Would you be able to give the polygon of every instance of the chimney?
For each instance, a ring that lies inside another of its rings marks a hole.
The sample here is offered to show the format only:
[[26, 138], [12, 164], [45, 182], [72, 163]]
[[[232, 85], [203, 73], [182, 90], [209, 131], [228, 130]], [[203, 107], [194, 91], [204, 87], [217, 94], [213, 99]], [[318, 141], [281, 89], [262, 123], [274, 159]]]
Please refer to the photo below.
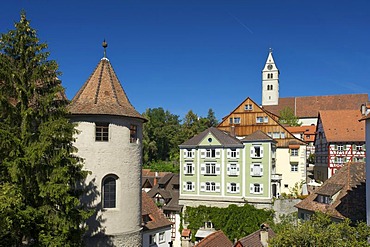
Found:
[[230, 135], [234, 137], [235, 137], [235, 126], [230, 126]]
[[260, 241], [263, 247], [267, 247], [268, 245], [268, 228], [269, 228], [268, 224], [264, 223], [262, 225], [261, 223], [260, 236]]

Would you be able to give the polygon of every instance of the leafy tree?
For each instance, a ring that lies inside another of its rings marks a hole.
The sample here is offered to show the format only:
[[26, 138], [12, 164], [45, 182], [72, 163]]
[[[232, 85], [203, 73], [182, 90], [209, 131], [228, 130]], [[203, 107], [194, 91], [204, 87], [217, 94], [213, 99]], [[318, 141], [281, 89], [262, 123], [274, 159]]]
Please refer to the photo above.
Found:
[[215, 229], [220, 229], [227, 235], [230, 240], [239, 239], [248, 235], [259, 229], [261, 223], [272, 221], [273, 211], [269, 210], [256, 209], [253, 205], [245, 204], [242, 208], [232, 204], [226, 208], [210, 207], [203, 206], [195, 207], [187, 207], [185, 213], [184, 219], [188, 224], [187, 228], [192, 230], [195, 233], [200, 227], [204, 226], [204, 223], [210, 221], [213, 223]]
[[143, 136], [144, 164], [151, 163], [157, 161], [163, 161], [174, 160], [174, 157], [178, 157], [178, 146], [180, 143], [177, 136], [180, 131], [181, 126], [180, 123], [179, 116], [172, 114], [168, 111], [166, 111], [162, 108], [155, 108], [151, 109], [149, 108], [142, 115], [147, 118], [148, 122], [144, 125]]
[[297, 116], [295, 116], [293, 109], [289, 107], [285, 107], [284, 109], [280, 111], [280, 118], [279, 120], [281, 124], [285, 124], [289, 126], [301, 126], [302, 124], [299, 120]]
[[85, 229], [80, 226], [92, 214], [80, 203], [79, 198], [83, 191], [80, 183], [88, 174], [82, 170], [82, 165], [79, 158], [74, 155], [76, 149], [72, 144], [75, 131], [74, 127], [66, 117], [67, 112], [66, 107], [68, 102], [64, 96], [64, 90], [57, 78], [60, 73], [56, 62], [48, 59], [49, 53], [45, 51], [47, 45], [39, 42], [36, 32], [26, 18], [26, 14], [22, 11], [20, 21], [15, 24], [15, 29], [1, 35], [0, 50], [0, 226], [0, 243], [10, 246], [80, 246]]
[[310, 164], [315, 164], [315, 154], [313, 153], [311, 153], [307, 159], [307, 163]]
[[179, 173], [179, 166], [175, 164], [173, 163], [175, 162], [163, 161], [158, 161], [153, 163], [152, 163], [149, 165], [144, 165], [143, 168], [150, 169], [151, 171], [162, 172], [166, 172]]
[[288, 247], [295, 246], [313, 246], [317, 247], [336, 246], [369, 246], [368, 239], [370, 235], [370, 228], [363, 222], [359, 223], [356, 225], [352, 225], [349, 219], [337, 223], [332, 221], [329, 216], [321, 213], [317, 213], [311, 216], [310, 220], [295, 224], [285, 224], [273, 239], [271, 239], [270, 246]]

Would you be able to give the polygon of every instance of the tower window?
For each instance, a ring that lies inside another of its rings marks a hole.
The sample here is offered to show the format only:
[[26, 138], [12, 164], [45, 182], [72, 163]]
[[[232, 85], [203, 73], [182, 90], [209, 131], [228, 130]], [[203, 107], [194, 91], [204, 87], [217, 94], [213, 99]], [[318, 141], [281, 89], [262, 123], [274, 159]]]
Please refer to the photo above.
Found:
[[109, 175], [103, 179], [102, 197], [103, 203], [103, 208], [115, 208], [116, 206], [116, 183], [117, 177], [113, 175]]
[[271, 80], [273, 78], [273, 74], [271, 72], [270, 76]]
[[136, 143], [137, 139], [137, 125], [130, 125], [130, 143]]
[[95, 126], [95, 140], [98, 141], [103, 141], [107, 142], [108, 141], [109, 131], [109, 123], [96, 123]]

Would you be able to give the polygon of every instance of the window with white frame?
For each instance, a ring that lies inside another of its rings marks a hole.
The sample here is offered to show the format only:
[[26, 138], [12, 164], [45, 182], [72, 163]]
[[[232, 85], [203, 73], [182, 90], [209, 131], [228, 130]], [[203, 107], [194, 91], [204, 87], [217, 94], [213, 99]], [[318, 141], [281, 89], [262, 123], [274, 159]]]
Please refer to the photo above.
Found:
[[234, 124], [240, 124], [240, 117], [235, 117], [234, 120]]
[[273, 132], [273, 136], [271, 136], [275, 139], [279, 139], [280, 137], [280, 132]]
[[285, 132], [281, 132], [280, 134], [280, 138], [285, 138]]
[[257, 117], [256, 119], [256, 123], [263, 123], [264, 121], [264, 117]]
[[155, 235], [157, 234], [153, 234], [149, 235], [149, 245], [155, 245], [156, 244], [155, 239]]
[[233, 122], [233, 118], [232, 117], [228, 120], [231, 120], [229, 121], [231, 125]]
[[239, 158], [239, 150], [237, 149], [228, 149], [227, 152], [227, 158]]
[[358, 156], [356, 157], [354, 157], [354, 161], [357, 162], [363, 162], [364, 160], [362, 157]]
[[251, 176], [263, 176], [263, 165], [259, 163], [255, 163], [251, 164]]
[[204, 192], [220, 192], [220, 184], [215, 182], [204, 182], [200, 183], [200, 190]]
[[252, 145], [250, 149], [250, 156], [253, 158], [262, 158], [263, 156], [263, 146], [259, 145]]
[[184, 149], [184, 158], [193, 158], [194, 156], [194, 151], [190, 149], [186, 149], [185, 151]]
[[227, 167], [227, 175], [234, 176], [240, 175], [239, 174], [239, 164], [231, 163], [232, 164], [228, 164]]
[[188, 182], [184, 182], [184, 191], [195, 191], [195, 184], [194, 182], [186, 181]]
[[186, 163], [184, 166], [184, 174], [185, 174], [189, 175], [194, 174], [194, 164], [192, 163]]
[[263, 184], [253, 183], [254, 184], [250, 184], [250, 193], [253, 194], [262, 194], [263, 192]]
[[298, 163], [291, 163], [291, 172], [298, 172]]
[[245, 106], [245, 110], [252, 110], [252, 104], [246, 104]]
[[298, 156], [298, 150], [300, 149], [291, 149], [291, 156]]
[[230, 193], [239, 193], [240, 191], [240, 187], [239, 183], [235, 183], [233, 182], [231, 183], [227, 183], [227, 192]]
[[214, 163], [206, 163], [206, 172], [204, 173], [209, 174], [216, 174], [216, 164]]
[[208, 158], [212, 158], [216, 157], [216, 150], [214, 149], [207, 149], [206, 152], [206, 157]]
[[268, 123], [268, 117], [266, 115], [264, 118], [264, 123]]
[[165, 242], [165, 232], [160, 232], [159, 235], [159, 243], [161, 243]]
[[362, 151], [363, 150], [363, 146], [361, 145], [356, 145], [356, 151]]
[[344, 157], [337, 157], [337, 163], [339, 164], [343, 164], [344, 162]]
[[204, 163], [206, 164], [201, 164], [201, 174], [204, 175], [220, 175], [220, 164], [214, 163]]
[[344, 146], [342, 145], [337, 145], [337, 150], [339, 151], [343, 151], [344, 150]]

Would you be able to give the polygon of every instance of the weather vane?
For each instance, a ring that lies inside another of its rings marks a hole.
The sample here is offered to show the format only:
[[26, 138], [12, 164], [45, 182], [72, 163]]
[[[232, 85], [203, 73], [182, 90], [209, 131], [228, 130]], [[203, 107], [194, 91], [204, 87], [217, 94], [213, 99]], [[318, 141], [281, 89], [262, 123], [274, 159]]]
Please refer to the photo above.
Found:
[[104, 49], [104, 58], [106, 58], [106, 49], [108, 45], [106, 41], [105, 42], [105, 38], [102, 44], [102, 45]]

